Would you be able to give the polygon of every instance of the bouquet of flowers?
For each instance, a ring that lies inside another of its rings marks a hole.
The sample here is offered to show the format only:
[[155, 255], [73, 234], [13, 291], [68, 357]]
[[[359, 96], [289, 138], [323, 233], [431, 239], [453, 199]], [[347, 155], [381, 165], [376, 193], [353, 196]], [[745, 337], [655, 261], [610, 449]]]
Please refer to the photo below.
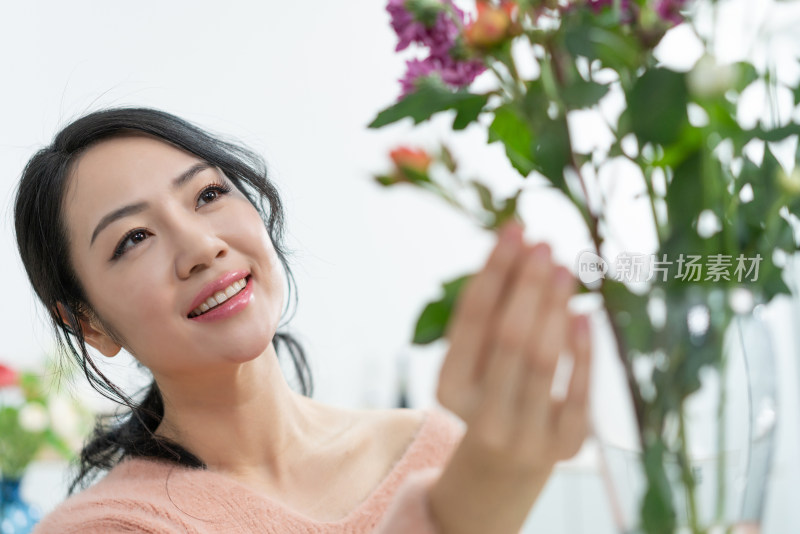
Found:
[[53, 391], [54, 384], [52, 371], [42, 374], [30, 371], [18, 371], [0, 363], [0, 478], [10, 480], [20, 479], [31, 462], [48, 451], [66, 459], [72, 459], [82, 443], [83, 438], [91, 428], [92, 415], [83, 405], [61, 393]]
[[[719, 0], [478, 0], [470, 17], [451, 0], [389, 0], [387, 8], [399, 40], [397, 52], [415, 44], [425, 57], [409, 59], [397, 101], [379, 113], [369, 126], [377, 129], [409, 117], [416, 125], [442, 112], [450, 115], [455, 132], [474, 124], [485, 128], [487, 143], [501, 143], [510, 164], [525, 179], [533, 179], [563, 195], [579, 213], [592, 240], [599, 276], [580, 276], [581, 291], [600, 295], [625, 373], [636, 422], [646, 485], [638, 528], [648, 533], [673, 533], [681, 522], [696, 534], [724, 521], [726, 481], [719, 470], [718, 503], [709, 520], [694, 503], [698, 478], [690, 463], [685, 426], [685, 404], [700, 388], [705, 371], [724, 373], [726, 362], [722, 339], [737, 314], [734, 295], [745, 290], [753, 303], [767, 303], [777, 295], [791, 293], [783, 277], [786, 259], [798, 249], [797, 225], [800, 214], [800, 150], [788, 163], [777, 158], [777, 146], [798, 145], [800, 113], [792, 113], [800, 102], [800, 86], [780, 79], [773, 64], [755, 65], [746, 59], [725, 63], [716, 56], [714, 22]], [[516, 218], [521, 186], [514, 194], [499, 198], [480, 180], [462, 178], [452, 152], [445, 145], [432, 149], [400, 147], [391, 152], [392, 170], [374, 177], [381, 186], [409, 185], [430, 191], [489, 231], [499, 228], [507, 219]], [[610, 165], [622, 162], [640, 181], [651, 217], [641, 223], [654, 229], [657, 245], [647, 280], [633, 280], [631, 262], [617, 261], [615, 277], [603, 276], [609, 268], [601, 258], [609, 235], [606, 191], [600, 177]], [[418, 320], [413, 342], [423, 344], [442, 338], [459, 291], [470, 274], [443, 283], [443, 296], [427, 305]], [[656, 51], [663, 38], [677, 26], [688, 30], [703, 51], [691, 67], [682, 70], [662, 64]], [[607, 142], [587, 148], [575, 144], [574, 115], [594, 111], [610, 134]], [[739, 118], [744, 93], [765, 86], [770, 114], [749, 124]], [[480, 92], [469, 90], [476, 76], [491, 77], [492, 89]], [[688, 503], [679, 521], [674, 486], [682, 486]], [[772, 94], [790, 94], [791, 110], [779, 110]], [[643, 290], [625, 282], [647, 282]], [[701, 321], [686, 320], [700, 310]], [[624, 102], [615, 113], [610, 101]], [[717, 438], [724, 441], [725, 429], [720, 427]], [[713, 23], [695, 24], [704, 17]], [[529, 67], [523, 76], [520, 61]]]

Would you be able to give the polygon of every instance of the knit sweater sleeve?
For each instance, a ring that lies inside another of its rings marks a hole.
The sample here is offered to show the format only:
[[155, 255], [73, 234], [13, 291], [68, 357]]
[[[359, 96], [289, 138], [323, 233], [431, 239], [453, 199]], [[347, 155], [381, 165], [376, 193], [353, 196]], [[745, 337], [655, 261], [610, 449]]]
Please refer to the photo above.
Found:
[[110, 499], [102, 502], [94, 501], [80, 502], [60, 508], [48, 515], [35, 527], [33, 534], [172, 534], [197, 533], [194, 529], [186, 530], [185, 525], [180, 526], [155, 510], [151, 510], [139, 503], [122, 499]]
[[443, 467], [429, 467], [409, 473], [397, 491], [389, 507], [376, 528], [373, 534], [406, 534], [410, 532], [417, 534], [439, 534], [430, 513], [428, 497], [429, 491], [441, 474]]

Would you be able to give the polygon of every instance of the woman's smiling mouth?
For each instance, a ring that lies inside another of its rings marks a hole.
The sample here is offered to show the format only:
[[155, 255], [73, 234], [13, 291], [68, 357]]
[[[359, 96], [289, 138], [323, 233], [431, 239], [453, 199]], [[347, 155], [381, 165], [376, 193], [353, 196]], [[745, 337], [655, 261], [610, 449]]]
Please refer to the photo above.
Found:
[[201, 315], [223, 303], [237, 294], [245, 287], [247, 278], [246, 277], [234, 282], [222, 290], [218, 291], [199, 306], [192, 311], [189, 315], [190, 318]]
[[202, 322], [226, 318], [244, 308], [250, 301], [253, 293], [252, 288], [252, 277], [248, 271], [242, 270], [228, 272], [216, 280], [206, 285], [195, 298], [192, 304], [193, 308], [187, 315], [188, 319]]

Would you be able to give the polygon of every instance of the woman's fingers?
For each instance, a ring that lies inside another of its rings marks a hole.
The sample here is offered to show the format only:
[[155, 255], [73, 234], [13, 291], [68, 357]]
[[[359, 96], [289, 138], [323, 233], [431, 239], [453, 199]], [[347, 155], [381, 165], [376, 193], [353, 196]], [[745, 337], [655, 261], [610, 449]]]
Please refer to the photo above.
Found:
[[573, 366], [569, 385], [566, 397], [555, 406], [552, 414], [551, 427], [558, 443], [562, 444], [561, 448], [555, 452], [559, 453], [558, 459], [565, 459], [569, 458], [578, 452], [588, 432], [589, 426], [589, 416], [588, 409], [592, 354], [591, 334], [588, 317], [583, 315], [571, 317], [568, 335], [568, 343], [569, 349], [573, 356]]
[[466, 285], [458, 299], [446, 335], [451, 343], [447, 357], [443, 363], [440, 376], [438, 397], [443, 406], [454, 409], [446, 404], [451, 395], [459, 395], [473, 383], [482, 370], [481, 351], [484, 346], [491, 317], [495, 314], [506, 290], [506, 286], [523, 250], [522, 241], [522, 228], [518, 225], [510, 225], [503, 228], [498, 242], [482, 270]]
[[525, 247], [518, 274], [511, 286], [507, 301], [494, 320], [492, 331], [496, 333], [484, 350], [490, 352], [482, 381], [486, 398], [484, 416], [490, 419], [491, 423], [485, 423], [502, 435], [498, 439], [510, 439], [510, 433], [516, 432], [519, 413], [518, 395], [524, 387], [525, 348], [534, 326], [541, 321], [541, 303], [546, 298], [545, 293], [551, 269], [550, 250], [547, 244], [542, 243], [531, 247]]
[[574, 278], [564, 266], [556, 266], [554, 270], [546, 300], [543, 304], [543, 311], [540, 324], [529, 340], [526, 349], [526, 384], [520, 399], [522, 416], [531, 422], [525, 428], [525, 433], [522, 439], [537, 439], [537, 435], [547, 431], [550, 421], [550, 413], [552, 406], [550, 391], [559, 356], [564, 344], [568, 315], [567, 304], [574, 292], [575, 284]]

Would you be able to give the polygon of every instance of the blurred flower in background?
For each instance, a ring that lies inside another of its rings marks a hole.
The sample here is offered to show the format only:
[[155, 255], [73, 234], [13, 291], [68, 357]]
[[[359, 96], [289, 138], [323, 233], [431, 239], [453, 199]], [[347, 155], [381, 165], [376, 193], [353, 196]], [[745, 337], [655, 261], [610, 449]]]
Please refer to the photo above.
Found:
[[59, 389], [53, 362], [48, 359], [42, 371], [17, 370], [0, 363], [0, 477], [9, 480], [20, 479], [32, 460], [54, 457], [71, 460], [80, 448], [84, 437], [91, 430], [92, 414], [84, 405]]

